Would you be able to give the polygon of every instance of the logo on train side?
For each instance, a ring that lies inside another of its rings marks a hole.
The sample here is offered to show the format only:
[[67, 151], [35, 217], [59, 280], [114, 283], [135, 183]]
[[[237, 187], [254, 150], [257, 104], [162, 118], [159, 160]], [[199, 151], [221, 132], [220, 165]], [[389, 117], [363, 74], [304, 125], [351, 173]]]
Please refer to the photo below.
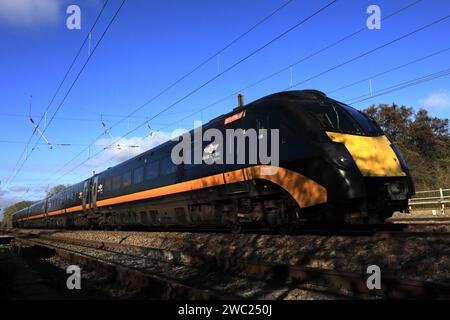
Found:
[[[276, 174], [279, 164], [279, 129], [260, 129], [256, 130], [252, 128], [246, 129], [225, 129], [225, 138], [222, 131], [216, 128], [210, 128], [204, 131], [201, 122], [197, 121], [194, 124], [194, 128], [193, 136], [187, 131], [172, 140], [178, 142], [173, 148], [171, 154], [171, 159], [173, 163], [177, 165], [184, 164], [242, 164], [265, 165], [261, 170], [261, 175], [271, 175]], [[204, 148], [203, 146], [205, 142], [210, 142]]]

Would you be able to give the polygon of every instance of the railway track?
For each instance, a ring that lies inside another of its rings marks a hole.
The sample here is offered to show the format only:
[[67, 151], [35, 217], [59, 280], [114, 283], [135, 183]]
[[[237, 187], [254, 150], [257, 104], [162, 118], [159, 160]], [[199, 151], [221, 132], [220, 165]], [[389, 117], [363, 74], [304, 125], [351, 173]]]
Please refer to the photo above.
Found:
[[[221, 272], [204, 264], [192, 263], [182, 263], [173, 252], [167, 252], [146, 250], [146, 254], [132, 254], [129, 246], [118, 245], [91, 241], [78, 241], [71, 239], [66, 239], [47, 237], [29, 237], [27, 238], [16, 238], [12, 243], [16, 251], [20, 252], [22, 247], [46, 248], [53, 251], [70, 264], [76, 264], [98, 272], [100, 276], [107, 276], [111, 281], [119, 284], [127, 290], [138, 290], [145, 298], [152, 297], [158, 299], [229, 300], [248, 299], [273, 299], [282, 293], [278, 285], [268, 287], [266, 282]], [[311, 289], [308, 293], [308, 299], [325, 299], [336, 298], [335, 294], [317, 292]], [[182, 261], [187, 262], [191, 258], [184, 255]]]
[[165, 268], [164, 263], [160, 262], [142, 266], [142, 259], [134, 255], [116, 253], [97, 246], [89, 245], [82, 245], [76, 242], [68, 244], [68, 241], [64, 241], [43, 237], [41, 238], [17, 238], [13, 241], [12, 246], [19, 254], [23, 247], [33, 247], [46, 248], [53, 251], [59, 257], [71, 264], [75, 264], [96, 272], [100, 275], [108, 277], [111, 281], [116, 283], [128, 290], [136, 290], [143, 291], [151, 297], [157, 297], [163, 299], [182, 299], [223, 300], [236, 299], [236, 297], [221, 294], [205, 288], [200, 288], [180, 282], [160, 271]]
[[[43, 233], [36, 235], [20, 236], [14, 240], [13, 247], [30, 246], [46, 247], [70, 262], [82, 264], [113, 276], [115, 280], [128, 288], [142, 289], [151, 287], [160, 293], [163, 298], [213, 299], [243, 299], [256, 297], [249, 292], [260, 289], [264, 291], [263, 298], [278, 298], [272, 293], [283, 288], [298, 288], [317, 293], [319, 298], [331, 299], [338, 297], [386, 298], [401, 299], [450, 299], [450, 284], [445, 284], [426, 281], [406, 280], [385, 277], [381, 279], [382, 286], [381, 290], [368, 290], [366, 283], [368, 275], [324, 269], [263, 262], [244, 259], [234, 259], [217, 255], [208, 255], [186, 250], [170, 250], [119, 243], [62, 237]], [[227, 288], [227, 281], [233, 278], [248, 283], [237, 290]], [[222, 279], [230, 278], [225, 281], [204, 281], [211, 278]], [[243, 290], [247, 286], [249, 290]]]

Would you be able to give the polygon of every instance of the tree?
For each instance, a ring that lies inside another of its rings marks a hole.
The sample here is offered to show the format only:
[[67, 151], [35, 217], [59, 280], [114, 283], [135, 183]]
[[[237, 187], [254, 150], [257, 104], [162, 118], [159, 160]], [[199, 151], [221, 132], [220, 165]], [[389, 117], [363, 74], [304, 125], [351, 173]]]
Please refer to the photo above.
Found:
[[380, 126], [388, 137], [397, 145], [404, 157], [410, 169], [417, 188], [418, 189], [431, 189], [450, 186], [450, 176], [448, 169], [450, 166], [450, 143], [449, 120], [435, 117], [431, 117], [425, 109], [420, 109], [415, 113], [412, 108], [404, 106], [399, 107], [394, 103], [390, 105], [386, 104], [381, 104], [377, 106], [373, 105], [362, 111], [374, 119]]
[[407, 141], [408, 131], [408, 127], [410, 126], [414, 112], [412, 108], [410, 108], [403, 106], [399, 107], [394, 103], [390, 105], [386, 104], [381, 104], [377, 106], [373, 105], [362, 111], [365, 113], [376, 121], [386, 134], [389, 137], [393, 140], [399, 142], [403, 142]]
[[30, 206], [33, 202], [31, 201], [23, 201], [16, 203], [4, 209], [2, 224], [1, 222], [2, 227], [12, 227], [12, 214], [26, 207]]

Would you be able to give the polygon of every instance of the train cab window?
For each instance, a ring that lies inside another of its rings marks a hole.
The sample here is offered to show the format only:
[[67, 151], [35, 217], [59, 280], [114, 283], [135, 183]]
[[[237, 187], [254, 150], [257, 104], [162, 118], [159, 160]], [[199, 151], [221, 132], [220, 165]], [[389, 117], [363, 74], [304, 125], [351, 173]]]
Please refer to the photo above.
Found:
[[381, 130], [379, 128], [373, 121], [357, 110], [341, 103], [328, 103], [330, 104], [305, 105], [305, 109], [317, 119], [326, 131], [330, 131], [361, 135], [367, 135], [374, 136], [382, 134]]
[[354, 119], [338, 105], [329, 104], [323, 105], [318, 104], [316, 105], [304, 105], [305, 109], [315, 117], [326, 131], [330, 131], [347, 133], [354, 134], [363, 134], [362, 130]]
[[132, 178], [131, 171], [127, 172], [122, 175], [122, 185], [123, 187], [127, 187], [131, 185], [131, 180]]
[[358, 123], [360, 127], [361, 127], [365, 134], [372, 135], [380, 135], [383, 133], [382, 132], [378, 125], [372, 120], [361, 112], [351, 107], [344, 104], [340, 103], [340, 107], [341, 105]]
[[149, 163], [146, 167], [146, 171], [145, 175], [147, 180], [156, 178], [158, 176], [159, 166], [159, 162], [157, 161], [155, 162]]
[[137, 184], [141, 183], [144, 179], [144, 167], [140, 167], [135, 169], [134, 168], [133, 177], [133, 183], [136, 184]]
[[112, 180], [112, 190], [115, 191], [119, 190], [120, 189], [121, 177], [122, 176], [114, 176]]

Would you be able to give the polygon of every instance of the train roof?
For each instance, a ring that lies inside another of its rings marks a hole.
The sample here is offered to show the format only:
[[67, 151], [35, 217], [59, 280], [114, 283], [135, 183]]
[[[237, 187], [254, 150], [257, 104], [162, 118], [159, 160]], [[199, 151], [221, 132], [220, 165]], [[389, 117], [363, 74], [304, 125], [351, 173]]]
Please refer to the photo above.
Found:
[[[235, 113], [240, 110], [245, 110], [251, 108], [256, 108], [262, 105], [272, 103], [275, 99], [276, 101], [285, 100], [308, 101], [317, 100], [332, 100], [327, 97], [326, 94], [318, 90], [307, 89], [305, 90], [299, 90], [283, 91], [275, 93], [268, 95], [244, 105], [240, 107], [236, 107], [229, 112], [218, 116], [212, 119], [202, 126], [205, 126], [219, 120], [229, 116]], [[169, 144], [173, 143], [170, 139], [127, 160], [122, 162], [97, 174], [107, 173], [109, 170], [113, 171], [119, 167], [126, 166], [126, 164], [136, 160], [144, 156], [152, 154], [164, 148]]]
[[329, 99], [326, 94], [318, 90], [309, 89], [305, 90], [295, 90], [278, 92], [270, 95], [266, 96], [254, 101], [247, 105], [248, 106], [259, 104], [273, 100], [293, 99], [298, 100], [320, 100]]
[[[205, 126], [235, 113], [240, 110], [244, 110], [252, 108], [257, 108], [263, 105], [269, 104], [275, 101], [289, 100], [302, 101], [308, 101], [333, 100], [326, 96], [326, 94], [318, 90], [309, 89], [305, 90], [296, 90], [279, 92], [268, 95], [244, 105], [236, 108], [211, 120], [204, 124]], [[96, 174], [97, 175], [107, 174], [109, 172], [126, 166], [126, 164], [136, 160], [144, 156], [152, 154], [166, 147], [174, 141], [169, 140], [162, 143], [129, 159], [105, 170]], [[75, 184], [51, 196], [57, 196], [64, 191], [71, 187], [74, 187], [83, 183], [86, 179], [82, 180], [84, 181]]]

